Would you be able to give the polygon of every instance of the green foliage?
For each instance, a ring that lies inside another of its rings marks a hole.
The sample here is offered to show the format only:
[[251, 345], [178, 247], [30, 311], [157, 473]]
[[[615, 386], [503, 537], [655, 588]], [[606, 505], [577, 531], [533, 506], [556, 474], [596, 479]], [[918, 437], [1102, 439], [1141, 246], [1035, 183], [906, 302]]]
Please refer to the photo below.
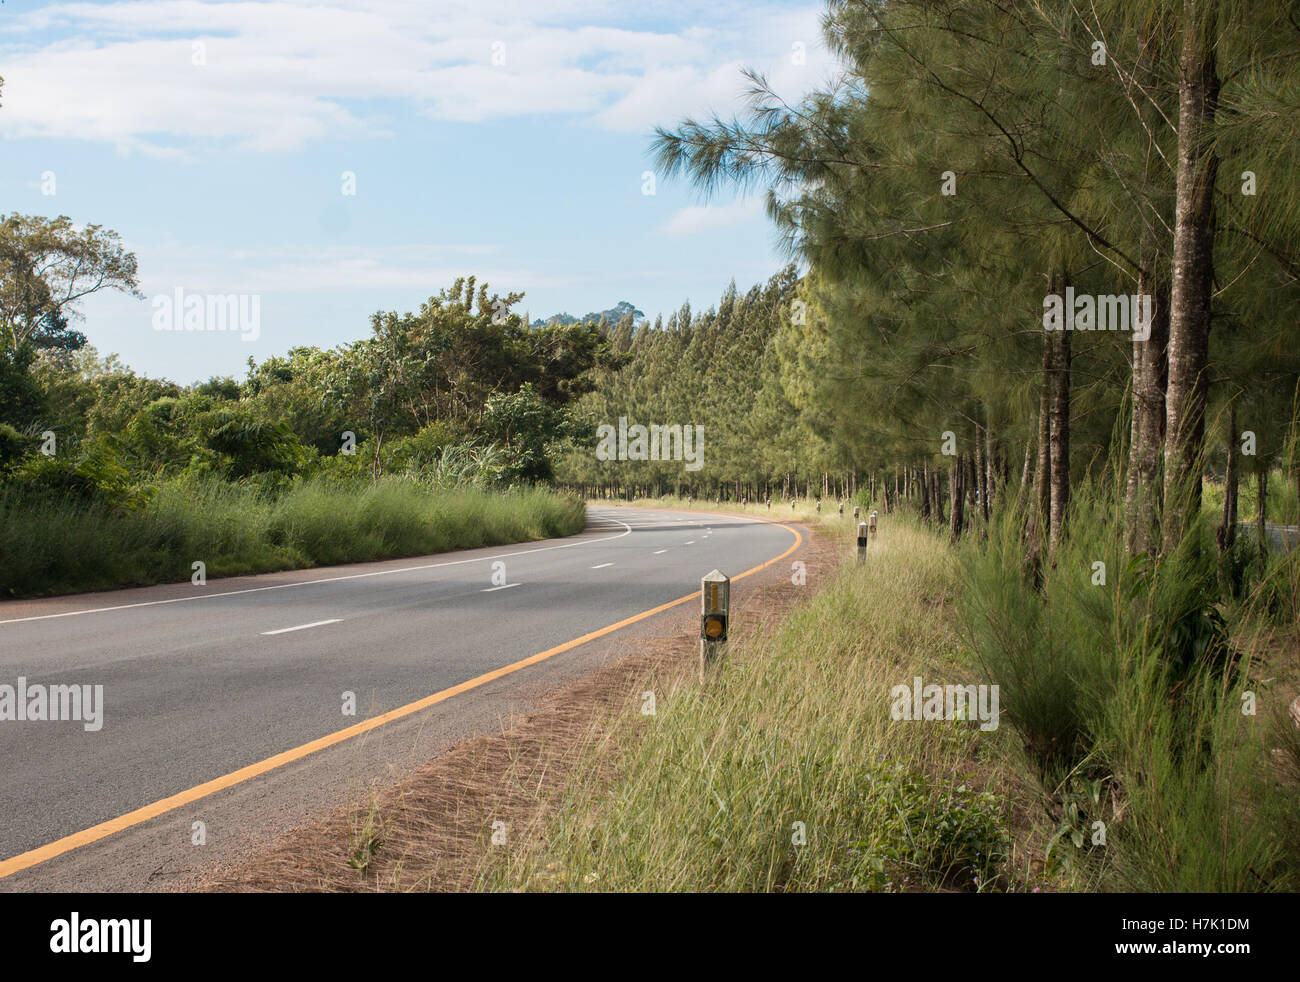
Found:
[[32, 376], [31, 367], [35, 359], [35, 353], [29, 345], [14, 347], [0, 337], [0, 420], [21, 427], [30, 426], [38, 420], [46, 407], [46, 397], [39, 384]]
[[[497, 296], [471, 278], [459, 280], [423, 305], [418, 314], [375, 314], [370, 338], [327, 351], [303, 346], [250, 366], [246, 382], [216, 377], [189, 387], [136, 375], [112, 356], [102, 360], [93, 348], [51, 344], [38, 353], [30, 330], [15, 347], [12, 331], [0, 338], [0, 467], [11, 486], [10, 503], [56, 504], [68, 497], [108, 508], [140, 503], [155, 485], [209, 487], [214, 479], [239, 483], [241, 491], [293, 509], [304, 478], [353, 492], [386, 474], [400, 475], [429, 490], [505, 488], [550, 478], [555, 444], [570, 435], [568, 404], [591, 388], [589, 376], [598, 365], [613, 365], [607, 324], [574, 323], [528, 328], [510, 309], [522, 295]], [[248, 545], [251, 569], [300, 560], [261, 543]], [[30, 457], [30, 435], [48, 428], [57, 432], [59, 454], [52, 459]], [[393, 529], [378, 529], [361, 551], [387, 555], [399, 549]], [[351, 552], [326, 547], [323, 533], [307, 553], [341, 561]], [[8, 283], [15, 297], [37, 286]], [[11, 261], [0, 273], [22, 279]], [[400, 511], [395, 497], [385, 506], [393, 517]]]
[[35, 441], [25, 437], [12, 426], [6, 423], [0, 423], [0, 476], [4, 475], [8, 470], [35, 447]]
[[589, 313], [582, 317], [575, 317], [566, 313], [560, 313], [544, 319], [540, 318], [533, 321], [531, 326], [536, 328], [552, 325], [566, 326], [575, 324], [598, 323], [603, 320], [613, 325], [630, 316], [634, 321], [645, 319], [645, 314], [628, 301], [621, 301], [613, 307], [603, 311]]
[[196, 395], [209, 396], [215, 399], [227, 401], [238, 401], [241, 396], [241, 387], [239, 382], [230, 377], [217, 377], [213, 376], [206, 382], [197, 384], [191, 389]]
[[88, 294], [111, 288], [140, 298], [136, 284], [136, 257], [122, 247], [118, 234], [96, 225], [78, 225], [65, 215], [53, 219], [15, 214], [0, 216], [0, 348], [19, 349], [30, 343], [36, 346], [71, 350], [85, 344], [85, 337], [67, 330], [67, 320], [76, 314], [76, 304]]
[[864, 837], [847, 845], [841, 888], [852, 890], [936, 889], [945, 887], [972, 890], [989, 890], [1003, 886], [1009, 839], [1000, 804], [993, 794], [950, 779], [938, 782], [900, 761], [887, 761], [862, 776], [859, 806]]
[[56, 457], [38, 453], [27, 456], [11, 475], [11, 482], [26, 495], [56, 500], [72, 500], [84, 503], [98, 503], [112, 508], [138, 502], [140, 496], [131, 483], [130, 476], [107, 445], [99, 444], [76, 460], [66, 456]]
[[549, 480], [552, 476], [552, 467], [548, 451], [550, 444], [568, 435], [568, 415], [543, 400], [530, 382], [524, 384], [517, 393], [491, 396], [485, 404], [480, 432], [489, 440], [497, 443], [502, 447], [508, 462], [503, 466], [502, 479], [511, 483], [516, 481], [535, 482]]
[[[1184, 18], [1218, 5], [1093, 4], [830, 0], [823, 23], [825, 39], [843, 66], [832, 82], [791, 103], [751, 70], [745, 108], [737, 119], [688, 119], [658, 131], [654, 146], [661, 172], [685, 177], [708, 194], [732, 187], [763, 190], [783, 243], [810, 268], [798, 291], [806, 319], [791, 322], [777, 346], [781, 370], [759, 369], [755, 390], [776, 373], [799, 423], [831, 448], [829, 466], [817, 441], [801, 442], [795, 467], [767, 465], [767, 474], [842, 469], [948, 468], [938, 453], [941, 433], [952, 432], [962, 456], [985, 446], [1006, 486], [1038, 443], [1039, 396], [1052, 382], [1042, 370], [1044, 297], [1061, 276], [1080, 295], [1161, 294], [1172, 249], [1177, 176], [1180, 60]], [[1220, 206], [1212, 258], [1216, 286], [1213, 330], [1192, 344], [1208, 346], [1213, 454], [1206, 459], [1218, 471], [1224, 444], [1255, 433], [1260, 460], [1282, 454], [1300, 375], [1300, 350], [1293, 343], [1300, 212], [1293, 133], [1300, 52], [1283, 4], [1235, 5], [1207, 26], [1218, 65], [1217, 115], [1211, 123]], [[1135, 380], [1132, 337], [1107, 331], [1074, 331], [1068, 421], [1070, 478], [1098, 477], [1115, 449], [1126, 449]], [[1272, 173], [1271, 193], [1242, 193], [1241, 178]], [[1238, 406], [1238, 433], [1227, 434], [1221, 410], [1230, 401]], [[1199, 437], [1178, 462], [1200, 455]], [[1289, 469], [1293, 484], [1300, 459], [1292, 450]], [[1105, 38], [1105, 58], [1096, 60], [1098, 38]], [[713, 430], [726, 439], [725, 417]]]
[[301, 470], [307, 458], [305, 449], [285, 422], [256, 419], [245, 413], [217, 410], [210, 422], [211, 428], [206, 437], [206, 446], [221, 456], [228, 475], [234, 479], [246, 478], [256, 473], [273, 473], [291, 475]]
[[1102, 843], [1097, 834], [1100, 830], [1095, 822], [1104, 822], [1101, 816], [1105, 815], [1103, 793], [1108, 781], [1104, 778], [1087, 778], [1074, 774], [1069, 778], [1064, 788], [1058, 793], [1057, 800], [1061, 808], [1061, 817], [1056, 831], [1048, 841], [1044, 851], [1044, 861], [1049, 869], [1061, 868], [1077, 869], [1080, 850], [1087, 850], [1083, 855], [1091, 855], [1093, 849], [1101, 847]]
[[[761, 489], [775, 479], [798, 485], [816, 476], [818, 488], [822, 471], [849, 466], [846, 449], [829, 434], [819, 434], [788, 400], [781, 373], [780, 346], [788, 329], [799, 278], [793, 266], [741, 295], [731, 283], [716, 307], [696, 313], [686, 304], [665, 321], [637, 326], [629, 318], [618, 325], [610, 342], [617, 361], [593, 374], [597, 389], [574, 404], [573, 443], [559, 458], [556, 479], [566, 485], [635, 485], [664, 492], [710, 494], [738, 483]], [[682, 461], [600, 461], [596, 456], [596, 428], [604, 423], [616, 427], [621, 416], [630, 424], [703, 426], [703, 468], [687, 472]]]

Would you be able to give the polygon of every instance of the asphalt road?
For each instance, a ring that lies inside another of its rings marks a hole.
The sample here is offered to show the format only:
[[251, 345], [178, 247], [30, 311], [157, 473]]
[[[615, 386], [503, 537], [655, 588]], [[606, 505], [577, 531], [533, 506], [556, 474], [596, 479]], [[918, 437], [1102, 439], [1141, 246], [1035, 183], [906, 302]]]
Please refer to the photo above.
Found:
[[[1279, 525], [1266, 521], [1266, 535], [1269, 541], [1270, 548], [1277, 551], [1288, 551], [1296, 547], [1300, 540], [1300, 527]], [[1243, 527], [1253, 529], [1257, 527], [1255, 523], [1241, 523]]]
[[[519, 661], [560, 648], [547, 658], [567, 659], [577, 639], [697, 591], [700, 576], [716, 567], [733, 576], [787, 553], [797, 538], [784, 527], [736, 518], [654, 510], [591, 508], [587, 532], [573, 538], [385, 562], [98, 594], [0, 604], [0, 685], [79, 684], [103, 687], [102, 727], [94, 731], [77, 721], [0, 720], [0, 879], [72, 851], [209, 793], [274, 770], [361, 729], [378, 727], [384, 714], [403, 717], [436, 702], [453, 711], [486, 674], [519, 667]], [[355, 715], [344, 715], [345, 692], [355, 694]]]

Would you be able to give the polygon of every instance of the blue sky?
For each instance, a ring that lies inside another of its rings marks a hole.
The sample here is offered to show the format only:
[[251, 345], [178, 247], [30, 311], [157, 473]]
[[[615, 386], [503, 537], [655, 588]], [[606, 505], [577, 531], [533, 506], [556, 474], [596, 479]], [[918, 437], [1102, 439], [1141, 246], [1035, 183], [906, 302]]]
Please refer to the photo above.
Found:
[[[256, 342], [232, 333], [155, 332], [152, 302], [102, 293], [84, 304], [82, 329], [101, 353], [116, 352], [136, 370], [186, 383], [215, 374], [243, 375], [247, 363], [304, 343], [326, 347], [367, 335], [369, 314], [378, 309], [412, 310], [458, 275], [475, 274], [501, 292], [522, 291], [531, 316], [604, 309], [626, 299], [650, 315], [713, 304], [732, 277], [742, 290], [783, 266], [759, 200], [725, 191], [707, 202], [685, 182], [656, 178], [654, 195], [642, 194], [653, 126], [716, 112], [729, 117], [741, 108], [742, 66], [763, 70], [789, 101], [824, 83], [834, 66], [819, 42], [820, 3], [528, 2], [443, 3], [438, 0], [272, 0], [253, 3], [186, 0], [51, 4], [6, 0], [0, 7], [0, 142], [0, 212], [58, 215], [115, 229], [138, 257], [145, 298], [175, 292], [259, 295], [262, 325]], [[356, 195], [343, 195], [343, 172], [355, 173]]]

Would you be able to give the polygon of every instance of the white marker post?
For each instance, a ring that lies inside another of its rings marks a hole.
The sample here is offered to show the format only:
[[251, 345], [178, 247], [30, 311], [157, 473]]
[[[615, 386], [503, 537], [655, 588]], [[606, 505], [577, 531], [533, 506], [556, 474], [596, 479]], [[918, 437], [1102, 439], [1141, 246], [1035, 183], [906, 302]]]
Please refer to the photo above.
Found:
[[728, 632], [730, 579], [715, 568], [701, 579], [701, 672], [717, 658], [721, 647], [727, 640]]
[[858, 564], [865, 564], [868, 540], [868, 525], [864, 522], [859, 522], [857, 529], [857, 560]]
[[875, 535], [877, 532], [877, 513], [874, 509], [870, 514], [868, 520], [870, 534]]

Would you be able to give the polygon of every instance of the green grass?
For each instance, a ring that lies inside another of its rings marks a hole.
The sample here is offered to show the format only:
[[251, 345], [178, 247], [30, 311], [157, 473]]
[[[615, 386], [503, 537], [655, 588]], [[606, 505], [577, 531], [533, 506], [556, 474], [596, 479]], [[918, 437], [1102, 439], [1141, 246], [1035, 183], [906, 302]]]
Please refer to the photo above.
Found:
[[494, 492], [472, 489], [435, 489], [408, 477], [386, 477], [375, 483], [360, 481], [352, 485], [308, 479], [277, 495], [218, 480], [165, 483], [130, 508], [70, 499], [34, 500], [11, 491], [0, 493], [0, 596], [34, 596], [188, 580], [195, 561], [205, 562], [207, 576], [216, 577], [417, 555], [573, 534], [585, 526], [585, 508], [579, 500], [541, 489]]
[[933, 888], [988, 889], [1012, 883], [1004, 816], [996, 798], [979, 787], [992, 778], [976, 759], [1002, 738], [967, 723], [893, 721], [889, 689], [920, 674], [928, 681], [957, 682], [963, 675], [950, 619], [939, 612], [951, 598], [957, 570], [953, 555], [937, 537], [905, 521], [885, 525], [866, 567], [846, 567], [769, 635], [734, 643], [708, 679], [656, 694], [657, 715], [642, 716], [634, 705], [618, 719], [606, 741], [591, 747], [546, 824], [520, 851], [489, 850], [483, 885], [496, 889], [648, 891], [810, 891]]

